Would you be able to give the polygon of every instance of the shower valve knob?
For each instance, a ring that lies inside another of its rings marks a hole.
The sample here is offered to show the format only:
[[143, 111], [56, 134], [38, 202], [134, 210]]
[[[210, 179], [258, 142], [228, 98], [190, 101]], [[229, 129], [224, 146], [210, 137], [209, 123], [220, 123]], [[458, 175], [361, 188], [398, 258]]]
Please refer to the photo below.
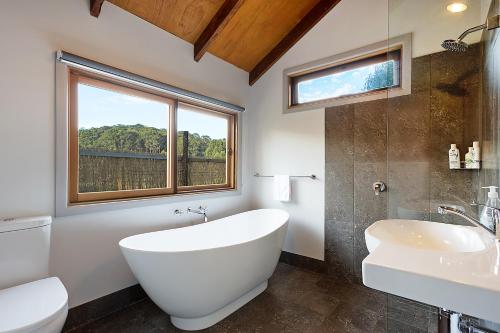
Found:
[[386, 187], [385, 183], [381, 181], [378, 181], [373, 183], [372, 187], [374, 191], [377, 196], [382, 192], [384, 192], [386, 191]]

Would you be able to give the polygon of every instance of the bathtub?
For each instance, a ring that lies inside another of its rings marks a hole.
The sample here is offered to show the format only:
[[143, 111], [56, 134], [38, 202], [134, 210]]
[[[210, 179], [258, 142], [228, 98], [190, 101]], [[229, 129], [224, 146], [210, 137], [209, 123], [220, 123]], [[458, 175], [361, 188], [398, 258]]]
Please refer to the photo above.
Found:
[[267, 281], [273, 273], [278, 262], [285, 236], [289, 217], [286, 211], [274, 209], [260, 209], [246, 212], [198, 225], [137, 235], [126, 238], [119, 242], [121, 250], [133, 273], [150, 298], [164, 311], [170, 315], [173, 325], [183, 330], [197, 330], [209, 327], [225, 318], [265, 290], [267, 286]]

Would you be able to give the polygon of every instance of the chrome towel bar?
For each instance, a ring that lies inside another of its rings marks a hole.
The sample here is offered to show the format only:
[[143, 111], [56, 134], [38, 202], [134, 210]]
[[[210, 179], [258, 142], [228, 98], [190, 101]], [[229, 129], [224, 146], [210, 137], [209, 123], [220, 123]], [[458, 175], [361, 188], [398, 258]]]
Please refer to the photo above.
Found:
[[[305, 175], [289, 176], [292, 178], [309, 178], [315, 180], [317, 179], [317, 176], [313, 174], [311, 175]], [[255, 173], [254, 176], [255, 177], [272, 178], [275, 176], [269, 175], [260, 175], [259, 173]]]

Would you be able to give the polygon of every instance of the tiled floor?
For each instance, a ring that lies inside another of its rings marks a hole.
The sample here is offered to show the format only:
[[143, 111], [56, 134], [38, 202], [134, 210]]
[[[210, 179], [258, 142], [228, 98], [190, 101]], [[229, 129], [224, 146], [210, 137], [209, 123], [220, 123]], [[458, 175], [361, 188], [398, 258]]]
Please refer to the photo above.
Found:
[[[282, 263], [280, 263], [271, 279], [267, 290], [242, 308], [216, 325], [201, 332], [267, 332], [271, 333], [286, 332], [315, 333], [338, 332], [386, 332], [386, 295], [342, 279], [329, 277]], [[148, 299], [84, 327], [71, 331], [71, 333], [99, 333], [128, 332], [132, 333], [155, 332], [183, 332], [172, 326], [167, 315]]]

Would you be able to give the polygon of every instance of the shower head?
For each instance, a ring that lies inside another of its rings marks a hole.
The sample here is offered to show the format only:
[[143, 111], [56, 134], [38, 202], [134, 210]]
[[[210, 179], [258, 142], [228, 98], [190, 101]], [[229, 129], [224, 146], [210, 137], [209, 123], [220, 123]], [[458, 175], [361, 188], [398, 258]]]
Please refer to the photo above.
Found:
[[466, 52], [469, 46], [468, 44], [460, 40], [445, 40], [441, 45], [444, 49], [455, 52]]
[[468, 48], [468, 44], [463, 41], [466, 36], [473, 32], [478, 31], [485, 29], [491, 30], [500, 27], [500, 15], [496, 15], [488, 18], [486, 23], [469, 29], [464, 32], [455, 40], [448, 39], [444, 41], [441, 45], [444, 49], [455, 52], [465, 52]]

